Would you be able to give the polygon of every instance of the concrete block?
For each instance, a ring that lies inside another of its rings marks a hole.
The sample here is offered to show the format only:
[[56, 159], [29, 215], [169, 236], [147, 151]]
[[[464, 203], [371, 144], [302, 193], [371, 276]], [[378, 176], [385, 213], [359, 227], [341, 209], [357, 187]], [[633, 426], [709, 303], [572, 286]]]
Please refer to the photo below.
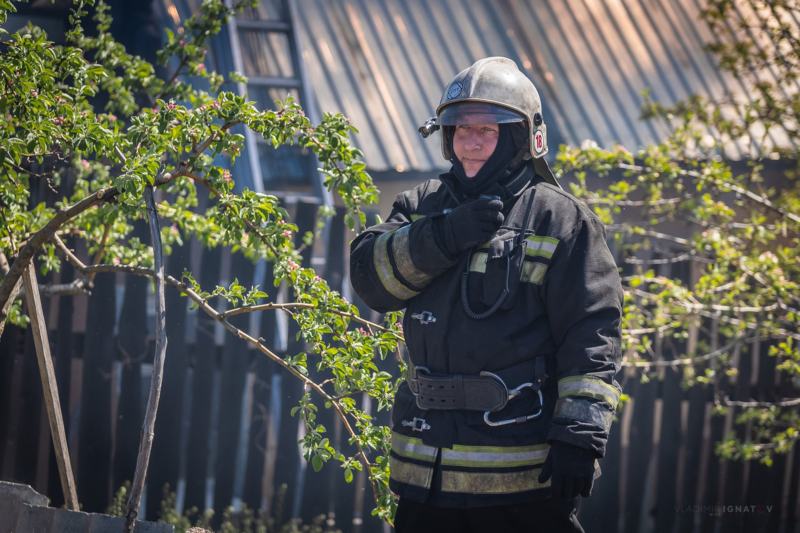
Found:
[[[22, 485], [0, 481], [0, 533], [123, 533], [125, 520], [100, 514], [78, 512], [47, 507], [47, 498], [26, 485]], [[174, 533], [174, 525], [137, 521], [134, 533]]]

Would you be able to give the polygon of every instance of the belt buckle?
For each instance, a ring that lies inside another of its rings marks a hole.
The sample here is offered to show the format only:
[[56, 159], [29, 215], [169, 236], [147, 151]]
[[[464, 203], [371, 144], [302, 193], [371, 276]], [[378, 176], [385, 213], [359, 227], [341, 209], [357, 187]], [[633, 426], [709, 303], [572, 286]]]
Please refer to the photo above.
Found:
[[[490, 411], [484, 412], [484, 422], [490, 426], [495, 427], [518, 423], [523, 423], [531, 420], [541, 415], [543, 411], [543, 396], [540, 389], [535, 388], [539, 398], [539, 411], [534, 414], [496, 422], [489, 420]], [[534, 384], [529, 382], [521, 385], [514, 389], [509, 391], [507, 386], [499, 376], [490, 372], [483, 371], [479, 375], [493, 378], [500, 382], [506, 389], [508, 393], [508, 402], [521, 394], [522, 390], [529, 387], [534, 388]], [[501, 409], [505, 407], [504, 405]]]
[[[419, 371], [424, 371], [425, 374], [431, 374], [430, 370], [426, 367], [422, 366], [417, 366], [419, 367], [414, 367], [410, 387], [411, 391], [415, 398], [415, 401], [418, 408], [424, 410], [429, 410], [429, 408], [425, 407], [420, 404], [419, 395], [419, 382], [418, 375]], [[416, 391], [414, 390], [416, 387]]]

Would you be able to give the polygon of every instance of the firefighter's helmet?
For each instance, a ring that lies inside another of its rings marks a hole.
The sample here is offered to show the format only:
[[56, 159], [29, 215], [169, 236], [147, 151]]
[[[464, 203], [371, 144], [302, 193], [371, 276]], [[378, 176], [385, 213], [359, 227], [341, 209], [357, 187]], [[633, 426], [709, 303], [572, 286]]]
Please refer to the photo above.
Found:
[[[526, 122], [529, 127], [529, 150], [538, 170], [547, 165], [542, 158], [548, 151], [546, 126], [543, 119], [541, 101], [538, 91], [528, 77], [520, 71], [514, 61], [503, 57], [489, 57], [478, 61], [458, 74], [446, 87], [436, 112], [435, 120], [431, 118], [419, 131], [426, 137], [438, 128], [466, 124]], [[448, 162], [453, 156], [448, 135], [442, 134], [442, 154]], [[556, 182], [548, 168], [544, 173], [547, 181]]]

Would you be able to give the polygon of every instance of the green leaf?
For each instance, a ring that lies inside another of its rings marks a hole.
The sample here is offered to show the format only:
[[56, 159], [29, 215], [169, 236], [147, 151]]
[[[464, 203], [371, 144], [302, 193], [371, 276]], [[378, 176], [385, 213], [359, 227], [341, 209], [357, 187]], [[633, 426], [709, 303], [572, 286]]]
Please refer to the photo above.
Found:
[[323, 465], [323, 461], [320, 457], [319, 455], [315, 455], [312, 459], [312, 465], [314, 469], [315, 472], [319, 472], [322, 469]]
[[347, 468], [344, 473], [345, 481], [348, 483], [352, 482], [354, 476], [353, 475], [352, 469], [348, 468]]

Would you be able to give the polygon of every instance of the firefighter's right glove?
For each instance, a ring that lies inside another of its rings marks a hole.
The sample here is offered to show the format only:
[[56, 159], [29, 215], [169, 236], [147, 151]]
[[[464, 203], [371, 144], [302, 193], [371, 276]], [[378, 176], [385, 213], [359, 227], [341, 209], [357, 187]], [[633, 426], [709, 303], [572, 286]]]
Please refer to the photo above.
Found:
[[594, 480], [596, 453], [592, 450], [583, 448], [560, 441], [553, 441], [540, 475], [538, 479], [539, 483], [543, 483], [551, 478], [552, 499], [571, 500], [579, 495], [585, 498], [590, 496]]
[[502, 213], [503, 203], [499, 199], [480, 198], [455, 208], [451, 211], [441, 220], [439, 240], [446, 253], [451, 256], [457, 256], [460, 252], [489, 241], [504, 221], [504, 217]]

